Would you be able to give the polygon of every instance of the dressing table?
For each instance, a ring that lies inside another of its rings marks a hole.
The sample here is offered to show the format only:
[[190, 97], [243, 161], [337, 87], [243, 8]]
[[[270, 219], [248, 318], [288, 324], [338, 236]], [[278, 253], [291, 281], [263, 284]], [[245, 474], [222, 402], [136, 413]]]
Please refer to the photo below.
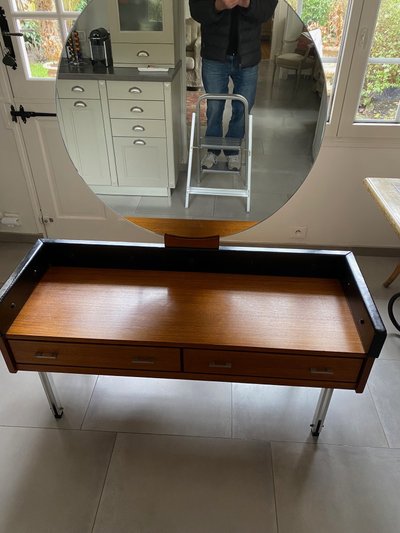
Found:
[[351, 252], [232, 247], [181, 247], [173, 237], [168, 246], [87, 241], [39, 240], [0, 290], [0, 347], [10, 372], [38, 371], [55, 417], [62, 417], [62, 408], [48, 372], [80, 373], [318, 387], [322, 390], [311, 426], [314, 437], [320, 433], [334, 388], [363, 391], [375, 359], [379, 354], [387, 333]]

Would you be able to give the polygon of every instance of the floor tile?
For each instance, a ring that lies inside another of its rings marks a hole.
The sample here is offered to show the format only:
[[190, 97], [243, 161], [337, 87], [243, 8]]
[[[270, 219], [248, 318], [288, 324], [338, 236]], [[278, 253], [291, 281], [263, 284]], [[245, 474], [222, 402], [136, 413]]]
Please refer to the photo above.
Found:
[[101, 376], [98, 381], [82, 428], [124, 432], [224, 437], [231, 437], [231, 383], [225, 383], [143, 378], [111, 377]]
[[54, 383], [64, 410], [62, 419], [56, 419], [52, 414], [37, 372], [25, 372], [21, 371], [15, 374], [10, 374], [0, 354], [0, 388], [1, 392], [0, 413], [0, 426], [17, 426], [51, 428], [77, 429], [81, 427], [97, 377], [88, 375], [52, 374]]
[[[310, 435], [310, 425], [312, 421], [318, 398], [320, 389], [269, 386], [246, 384], [233, 384], [233, 438], [265, 440], [311, 442], [316, 439]], [[331, 402], [325, 421], [325, 425], [318, 439], [319, 442], [365, 446], [387, 447], [388, 444], [374, 404], [367, 388], [363, 394], [357, 394], [353, 391], [341, 390], [335, 390]]]
[[389, 443], [390, 447], [400, 448], [400, 361], [393, 361], [381, 359], [375, 362], [368, 384], [378, 412]]
[[400, 450], [321, 445], [286, 443], [273, 443], [272, 447], [279, 533], [398, 533], [400, 520], [399, 493], [400, 495]]
[[0, 533], [90, 533], [92, 528], [115, 438], [114, 434], [106, 433], [17, 428], [0, 428]]
[[151, 436], [119, 434], [117, 439], [93, 533], [127, 532], [132, 533], [276, 533], [275, 509], [270, 458], [270, 449], [268, 444], [220, 439], [197, 439], [182, 437]]

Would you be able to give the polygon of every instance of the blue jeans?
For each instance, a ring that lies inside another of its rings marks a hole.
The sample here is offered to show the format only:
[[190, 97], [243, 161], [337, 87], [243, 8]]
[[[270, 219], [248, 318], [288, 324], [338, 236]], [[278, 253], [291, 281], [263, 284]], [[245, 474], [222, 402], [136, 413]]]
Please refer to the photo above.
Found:
[[[225, 63], [221, 62], [202, 58], [202, 75], [203, 83], [206, 93], [215, 93], [228, 94], [229, 77], [233, 82], [233, 93], [241, 95], [247, 99], [250, 111], [254, 104], [256, 92], [258, 75], [258, 65], [241, 69], [237, 56], [227, 56]], [[207, 100], [207, 123], [206, 136], [215, 137], [223, 137], [223, 116], [225, 105], [225, 100]], [[242, 139], [245, 133], [244, 110], [243, 104], [239, 101], [232, 101], [232, 114], [226, 135], [226, 137], [237, 138]], [[236, 152], [229, 151], [225, 151], [226, 155], [230, 155]], [[213, 151], [218, 155], [219, 151]]]

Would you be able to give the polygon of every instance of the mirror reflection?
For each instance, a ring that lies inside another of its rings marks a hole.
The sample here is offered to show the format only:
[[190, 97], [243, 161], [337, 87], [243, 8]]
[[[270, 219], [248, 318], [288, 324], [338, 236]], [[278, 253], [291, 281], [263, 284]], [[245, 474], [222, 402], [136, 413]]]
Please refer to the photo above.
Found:
[[[199, 162], [205, 151], [200, 140], [204, 135], [206, 123], [206, 100], [197, 108], [198, 98], [203, 95], [200, 48], [201, 44], [200, 26], [190, 15], [188, 3], [171, 0], [92, 0], [77, 20], [65, 45], [59, 67], [56, 88], [57, 113], [63, 138], [72, 161], [82, 177], [100, 199], [115, 211], [128, 218], [160, 218], [259, 222], [274, 213], [292, 197], [309, 173], [320, 147], [326, 116], [326, 98], [324, 75], [319, 56], [322, 47], [320, 30], [308, 31], [293, 9], [283, 0], [279, 1], [273, 18], [263, 25], [259, 71], [255, 104], [252, 110], [251, 151], [243, 144], [243, 168], [238, 172], [202, 172]], [[212, 192], [187, 194], [188, 161], [191, 144], [193, 148], [190, 185]], [[189, 142], [193, 114], [199, 129], [199, 139]], [[227, 101], [224, 117], [224, 127], [229, 119], [231, 102]], [[219, 191], [247, 190], [249, 198], [242, 194], [227, 194]], [[251, 175], [251, 186], [246, 182]]]

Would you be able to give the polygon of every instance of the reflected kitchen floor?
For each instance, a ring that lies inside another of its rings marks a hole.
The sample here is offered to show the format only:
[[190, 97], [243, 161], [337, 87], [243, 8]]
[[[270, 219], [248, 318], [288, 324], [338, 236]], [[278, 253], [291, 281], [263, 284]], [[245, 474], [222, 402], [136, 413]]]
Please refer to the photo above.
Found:
[[[271, 85], [272, 65], [269, 61], [263, 61], [260, 66], [256, 103], [253, 109], [253, 148], [251, 210], [246, 214], [246, 199], [220, 196], [201, 196], [191, 195], [189, 208], [184, 208], [187, 174], [186, 170], [180, 173], [177, 185], [170, 197], [98, 195], [106, 204], [120, 214], [132, 217], [164, 217], [184, 219], [207, 219], [257, 221], [264, 219], [271, 215], [291, 198], [309, 173], [313, 163], [312, 148], [320, 103], [320, 99], [314, 90], [314, 81], [308, 78], [303, 78], [296, 93], [294, 76], [290, 76], [286, 79], [276, 79], [273, 89]], [[202, 180], [202, 186], [225, 188], [240, 187], [239, 178], [221, 174], [207, 174]]]

